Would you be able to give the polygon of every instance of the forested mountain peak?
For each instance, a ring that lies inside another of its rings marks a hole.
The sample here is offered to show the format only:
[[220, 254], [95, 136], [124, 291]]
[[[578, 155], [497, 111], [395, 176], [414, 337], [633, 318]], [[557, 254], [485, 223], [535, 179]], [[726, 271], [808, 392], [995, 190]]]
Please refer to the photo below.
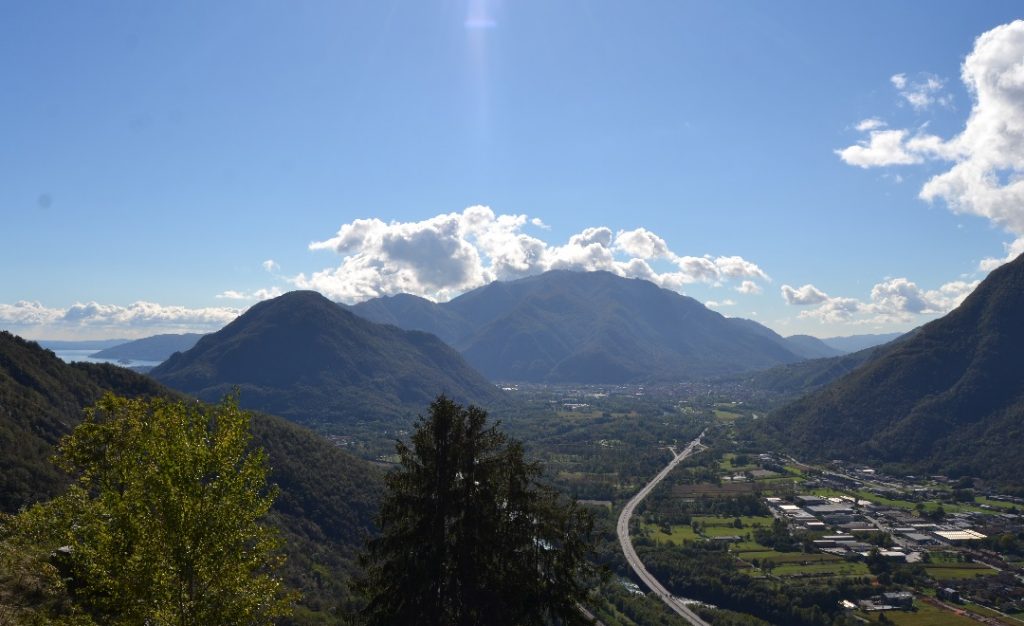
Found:
[[494, 387], [464, 362], [455, 351], [430, 334], [369, 322], [313, 291], [295, 291], [257, 304], [221, 330], [203, 337], [189, 352], [175, 354], [150, 374], [167, 385], [212, 401], [239, 387], [243, 406], [278, 414], [300, 422], [340, 423], [349, 420], [387, 420], [412, 415], [440, 392], [468, 401], [488, 404], [500, 398]]

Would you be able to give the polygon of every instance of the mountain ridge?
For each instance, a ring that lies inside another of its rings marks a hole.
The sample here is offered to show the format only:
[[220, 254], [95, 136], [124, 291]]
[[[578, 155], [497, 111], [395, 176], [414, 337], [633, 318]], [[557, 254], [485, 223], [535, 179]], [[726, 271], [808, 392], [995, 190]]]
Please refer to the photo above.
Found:
[[755, 321], [724, 317], [695, 300], [640, 279], [627, 279], [608, 272], [551, 271], [509, 282], [496, 281], [441, 304], [406, 295], [377, 298], [347, 308], [368, 319], [435, 333], [455, 348], [475, 367], [491, 380], [557, 383], [626, 383], [699, 378], [747, 371], [801, 360], [800, 348]]
[[213, 401], [236, 388], [242, 391], [241, 402], [244, 407], [276, 414], [306, 424], [337, 424], [353, 420], [389, 422], [416, 414], [442, 391], [457, 399], [491, 406], [503, 399], [495, 387], [467, 365], [455, 351], [431, 334], [367, 321], [315, 292], [297, 291], [258, 303], [222, 329], [203, 337], [188, 352], [176, 353], [149, 374], [170, 387]]

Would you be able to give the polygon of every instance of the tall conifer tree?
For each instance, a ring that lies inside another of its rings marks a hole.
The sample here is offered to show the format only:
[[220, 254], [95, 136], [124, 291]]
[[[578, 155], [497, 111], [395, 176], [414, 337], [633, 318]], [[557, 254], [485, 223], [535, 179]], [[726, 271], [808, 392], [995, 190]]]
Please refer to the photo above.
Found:
[[592, 521], [589, 515], [538, 482], [542, 470], [538, 464], [525, 462], [522, 444], [487, 424], [487, 413], [476, 407], [464, 408], [441, 395], [431, 404], [429, 416], [418, 421], [410, 446], [397, 444], [400, 467], [386, 478], [387, 490], [379, 516], [381, 535], [369, 542], [363, 560], [367, 573], [362, 583], [370, 598], [364, 614], [370, 624], [475, 625], [517, 625], [584, 622], [578, 607], [587, 594], [587, 580], [595, 573], [587, 558]]

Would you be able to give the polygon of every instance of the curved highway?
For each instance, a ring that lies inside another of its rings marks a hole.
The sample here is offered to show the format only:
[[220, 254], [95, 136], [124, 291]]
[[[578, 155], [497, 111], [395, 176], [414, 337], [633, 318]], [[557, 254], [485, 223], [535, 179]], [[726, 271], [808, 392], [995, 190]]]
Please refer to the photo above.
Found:
[[630, 521], [635, 508], [677, 464], [692, 454], [700, 444], [703, 433], [695, 439], [680, 453], [675, 455], [668, 465], [664, 468], [627, 503], [619, 516], [617, 524], [617, 533], [624, 555], [637, 576], [674, 611], [694, 626], [710, 626], [685, 604], [672, 596], [664, 586], [652, 575], [648, 572], [638, 556], [632, 544], [629, 534]]

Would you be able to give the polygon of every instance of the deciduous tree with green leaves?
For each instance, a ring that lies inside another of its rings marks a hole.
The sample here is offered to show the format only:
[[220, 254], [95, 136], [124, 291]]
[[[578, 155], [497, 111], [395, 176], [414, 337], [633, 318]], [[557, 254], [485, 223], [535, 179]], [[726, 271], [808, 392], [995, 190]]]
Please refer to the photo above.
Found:
[[250, 447], [249, 417], [230, 396], [215, 407], [188, 401], [128, 399], [107, 395], [88, 411], [84, 422], [60, 443], [57, 463], [77, 479], [64, 495], [24, 512], [15, 523], [24, 538], [39, 544], [58, 542], [58, 565], [69, 578], [72, 598], [100, 624], [203, 626], [214, 624], [246, 626], [272, 623], [275, 618], [289, 613], [294, 596], [285, 589], [275, 572], [283, 562], [276, 530], [261, 523], [277, 492], [268, 486], [266, 454]]
[[370, 624], [467, 625], [519, 625], [585, 622], [578, 608], [596, 574], [586, 557], [590, 549], [591, 516], [539, 482], [541, 467], [524, 460], [523, 445], [488, 424], [486, 412], [476, 407], [464, 408], [441, 395], [431, 404], [429, 416], [418, 421], [410, 445], [397, 444], [400, 466], [386, 478], [387, 489], [379, 515], [380, 535], [369, 542], [362, 561], [367, 572], [361, 584], [370, 600], [363, 614]]

